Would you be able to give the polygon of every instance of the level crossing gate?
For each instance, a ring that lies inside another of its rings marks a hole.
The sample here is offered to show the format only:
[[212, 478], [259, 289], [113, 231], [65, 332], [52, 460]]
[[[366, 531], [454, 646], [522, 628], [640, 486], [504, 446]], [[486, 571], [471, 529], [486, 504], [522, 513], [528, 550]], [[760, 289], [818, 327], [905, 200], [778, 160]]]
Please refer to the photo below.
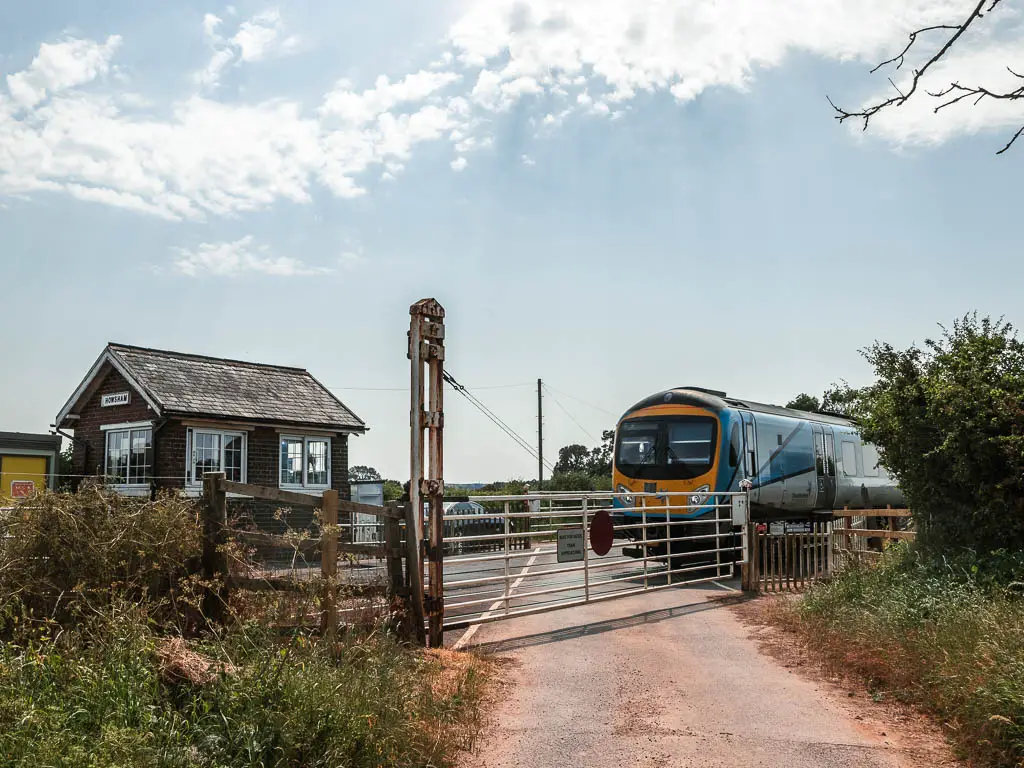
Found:
[[[429, 593], [442, 595], [443, 629], [447, 631], [484, 623], [691, 584], [738, 577], [745, 550], [747, 494], [733, 493], [697, 496], [686, 494], [618, 494], [597, 492], [571, 494], [551, 493], [469, 498], [470, 505], [456, 505], [443, 514], [442, 566], [426, 576]], [[435, 571], [441, 571], [443, 590], [431, 590], [430, 578]]]

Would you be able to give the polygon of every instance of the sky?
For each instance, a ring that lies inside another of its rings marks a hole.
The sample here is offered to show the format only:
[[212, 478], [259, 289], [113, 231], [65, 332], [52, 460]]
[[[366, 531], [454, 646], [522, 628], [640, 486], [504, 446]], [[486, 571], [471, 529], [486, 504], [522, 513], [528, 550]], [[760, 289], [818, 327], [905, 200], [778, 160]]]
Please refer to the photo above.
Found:
[[[536, 379], [544, 380], [544, 451], [550, 462], [567, 443], [594, 445], [630, 404], [666, 388], [693, 384], [777, 404], [836, 382], [868, 383], [872, 372], [858, 352], [878, 339], [905, 346], [936, 334], [938, 325], [973, 310], [1023, 323], [1017, 187], [1024, 145], [995, 156], [1024, 119], [1019, 102], [962, 103], [937, 113], [927, 94], [874, 119], [868, 131], [835, 121], [826, 97], [852, 108], [905, 87], [916, 58], [900, 70], [868, 71], [902, 49], [912, 29], [961, 20], [975, 3], [956, 0], [517, 0], [214, 2], [52, 1], [0, 4], [0, 263], [0, 430], [44, 432], [107, 341], [305, 367], [364, 419], [371, 431], [351, 442], [349, 459], [400, 479], [408, 476], [408, 306], [424, 297], [436, 298], [447, 309], [447, 370], [528, 441], [536, 442]], [[446, 393], [445, 478], [454, 483], [536, 477], [536, 460], [453, 391]], [[1022, 48], [1021, 2], [1004, 2], [926, 79], [924, 92], [956, 79], [1005, 85]]]

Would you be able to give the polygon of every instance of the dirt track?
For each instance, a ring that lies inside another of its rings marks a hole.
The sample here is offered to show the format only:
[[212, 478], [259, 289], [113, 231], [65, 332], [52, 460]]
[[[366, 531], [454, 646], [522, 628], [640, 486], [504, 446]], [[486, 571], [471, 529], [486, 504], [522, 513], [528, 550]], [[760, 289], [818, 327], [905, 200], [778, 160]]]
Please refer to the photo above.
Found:
[[899, 767], [947, 765], [945, 748], [931, 735], [900, 733], [893, 725], [863, 714], [863, 705], [831, 686], [799, 675], [764, 653], [726, 600], [710, 600], [734, 594], [714, 586], [658, 592], [486, 625], [477, 630], [472, 643], [505, 658], [506, 677], [479, 748], [465, 760], [466, 768], [604, 766], [778, 766], [782, 768]]

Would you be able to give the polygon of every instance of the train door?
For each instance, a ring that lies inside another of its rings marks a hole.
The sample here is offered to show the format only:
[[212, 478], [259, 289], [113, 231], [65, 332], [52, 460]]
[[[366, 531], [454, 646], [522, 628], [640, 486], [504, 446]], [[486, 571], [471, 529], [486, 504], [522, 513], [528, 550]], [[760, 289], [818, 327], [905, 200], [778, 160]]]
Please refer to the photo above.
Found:
[[753, 414], [746, 411], [741, 411], [743, 430], [743, 467], [744, 477], [750, 480], [752, 484], [750, 495], [751, 502], [757, 502], [759, 498], [759, 487], [756, 434]]
[[817, 491], [815, 507], [822, 510], [834, 510], [836, 495], [836, 469], [833, 431], [831, 426], [813, 425], [813, 434]]

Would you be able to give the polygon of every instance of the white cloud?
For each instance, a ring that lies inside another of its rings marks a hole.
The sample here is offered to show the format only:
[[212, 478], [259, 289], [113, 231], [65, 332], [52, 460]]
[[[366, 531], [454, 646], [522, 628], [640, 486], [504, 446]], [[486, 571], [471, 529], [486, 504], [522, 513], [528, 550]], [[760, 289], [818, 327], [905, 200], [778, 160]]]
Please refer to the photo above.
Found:
[[[316, 275], [333, 272], [335, 268], [310, 266], [292, 257], [273, 255], [267, 246], [256, 244], [251, 234], [233, 242], [217, 243], [203, 243], [193, 249], [177, 249], [179, 256], [173, 263], [174, 270], [189, 277], [213, 276], [228, 277], [249, 273], [283, 277]], [[347, 254], [342, 255], [344, 261]]]
[[384, 75], [377, 78], [373, 88], [357, 92], [348, 81], [340, 81], [335, 88], [325, 96], [320, 111], [325, 118], [334, 118], [350, 125], [360, 126], [371, 122], [397, 106], [420, 102], [462, 78], [459, 74], [451, 72], [439, 72], [422, 70], [393, 83]]
[[196, 82], [211, 89], [219, 84], [222, 73], [230, 64], [258, 62], [267, 58], [284, 56], [294, 52], [299, 47], [300, 41], [297, 35], [285, 35], [285, 26], [279, 10], [275, 8], [262, 11], [239, 25], [235, 35], [225, 39], [218, 31], [224, 19], [210, 13], [205, 14], [202, 24], [204, 35], [213, 47], [214, 52], [206, 66], [195, 75]]
[[[381, 76], [367, 89], [339, 80], [313, 110], [290, 99], [219, 101], [202, 89], [215, 86], [227, 68], [294, 52], [299, 41], [288, 33], [280, 12], [272, 9], [235, 24], [233, 11], [203, 17], [201, 31], [213, 51], [198, 79], [201, 92], [170, 103], [115, 89], [113, 59], [122, 40], [114, 35], [102, 42], [72, 39], [42, 45], [26, 69], [6, 76], [6, 93], [0, 93], [0, 195], [55, 192], [173, 219], [228, 215], [265, 208], [282, 199], [307, 203], [318, 184], [344, 199], [367, 194], [364, 178], [395, 179], [421, 144], [446, 140], [456, 149], [452, 170], [465, 169], [469, 154], [491, 144], [495, 117], [521, 102], [535, 105], [537, 130], [553, 131], [576, 112], [614, 120], [627, 113], [636, 94], [662, 91], [685, 103], [711, 87], [750, 88], [759, 70], [780, 65], [792, 51], [834, 59], [862, 59], [873, 63], [901, 48], [906, 31], [960, 18], [971, 0], [716, 0], [473, 0], [430, 66], [396, 78]], [[1023, 118], [1017, 104], [985, 103], [933, 113], [926, 98], [879, 116], [877, 133], [898, 144], [935, 144], [960, 134], [1016, 124]], [[1007, 39], [983, 47], [969, 39], [949, 62], [964, 79], [996, 72], [1020, 51], [1020, 29], [1010, 24]], [[954, 70], [938, 67], [928, 87], [938, 87]]]
[[29, 108], [43, 101], [46, 97], [90, 82], [109, 71], [110, 60], [122, 42], [120, 36], [112, 35], [102, 44], [89, 40], [71, 40], [54, 44], [42, 44], [38, 53], [27, 70], [9, 75], [6, 80], [12, 98], [22, 107]]

